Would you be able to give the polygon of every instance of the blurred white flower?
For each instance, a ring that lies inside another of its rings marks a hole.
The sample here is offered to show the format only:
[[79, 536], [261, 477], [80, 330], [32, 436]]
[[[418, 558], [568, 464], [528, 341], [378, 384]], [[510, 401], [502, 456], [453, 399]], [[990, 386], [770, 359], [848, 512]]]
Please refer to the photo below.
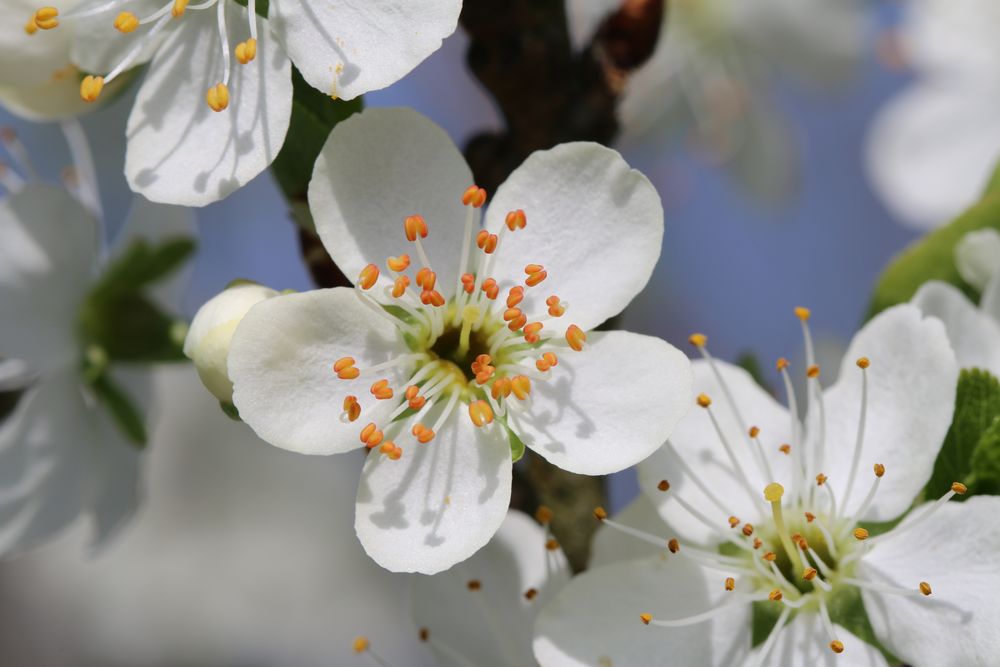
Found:
[[480, 224], [486, 192], [474, 186], [468, 166], [446, 133], [425, 118], [407, 109], [370, 109], [336, 126], [318, 160], [308, 196], [320, 238], [344, 273], [358, 276], [356, 286], [279, 296], [255, 305], [241, 322], [233, 338], [228, 367], [240, 416], [270, 444], [306, 454], [331, 454], [363, 447], [370, 449], [357, 499], [356, 530], [368, 553], [386, 569], [435, 573], [467, 558], [489, 541], [507, 513], [513, 462], [527, 446], [559, 467], [582, 474], [606, 474], [631, 466], [655, 450], [689, 406], [691, 365], [682, 353], [660, 339], [624, 332], [586, 332], [622, 310], [647, 282], [660, 252], [664, 216], [656, 190], [615, 152], [595, 144], [575, 143], [532, 154], [502, 185]]
[[[740, 184], [755, 194], [771, 199], [786, 195], [795, 181], [798, 164], [797, 148], [788, 128], [789, 123], [770, 101], [776, 82], [785, 76], [815, 87], [843, 80], [862, 56], [866, 35], [866, 8], [856, 0], [675, 0], [664, 13], [664, 26], [652, 58], [628, 78], [619, 108], [622, 144], [636, 144], [654, 139], [671, 141], [692, 139], [708, 158], [727, 165]], [[565, 0], [571, 36], [578, 48], [586, 44], [607, 14], [622, 4], [619, 0]]]
[[[51, 6], [34, 13], [34, 34], [25, 34], [24, 23], [15, 22], [22, 42], [45, 44], [48, 39], [71, 43], [72, 62], [88, 75], [78, 83], [81, 98], [92, 101], [101, 96], [104, 88], [137, 65], [150, 64], [128, 121], [125, 173], [132, 189], [153, 201], [199, 207], [224, 198], [267, 168], [278, 154], [288, 128], [292, 103], [291, 58], [307, 82], [328, 95], [349, 99], [396, 82], [440, 46], [442, 39], [455, 31], [462, 0], [411, 0], [403, 5], [390, 0], [330, 4], [293, 0], [270, 0], [268, 19], [256, 15], [254, 0], [246, 8], [234, 0], [210, 0], [196, 4], [183, 0], [82, 0], [63, 12]], [[72, 39], [58, 33], [72, 31]], [[25, 51], [12, 66], [25, 59]]]
[[[638, 508], [627, 521], [612, 521], [599, 511], [607, 526], [660, 547], [658, 555], [599, 567], [575, 578], [539, 616], [535, 651], [543, 667], [571, 667], [606, 663], [621, 667], [649, 665], [657, 655], [669, 655], [680, 665], [837, 665], [842, 651], [849, 664], [887, 665], [879, 650], [837, 623], [837, 612], [859, 594], [876, 639], [906, 663], [942, 665], [989, 664], [1000, 648], [1000, 637], [992, 631], [1000, 620], [995, 598], [1000, 589], [1000, 532], [992, 518], [1000, 508], [1000, 499], [983, 495], [958, 504], [946, 502], [966, 489], [956, 482], [941, 498], [906, 513], [926, 485], [952, 417], [958, 368], [941, 323], [904, 304], [876, 316], [853, 340], [836, 384], [824, 392], [819, 385], [819, 368], [810, 362], [809, 416], [804, 424], [780, 405], [739, 368], [712, 359], [701, 336], [691, 337], [706, 359], [694, 364], [700, 409], [682, 420], [662, 450], [640, 465], [640, 485], [662, 518], [637, 527], [651, 515]], [[759, 647], [751, 648], [752, 604], [773, 605], [776, 624]], [[868, 529], [906, 514], [901, 522], [877, 537]], [[809, 349], [808, 311], [799, 310]], [[791, 384], [787, 365], [778, 363], [787, 388]], [[606, 559], [610, 548], [606, 541], [597, 554]], [[664, 522], [677, 537], [663, 538]]]
[[996, 47], [996, 30], [1000, 23], [1000, 5], [990, 0], [910, 0], [898, 38], [904, 58], [916, 73], [916, 80], [887, 104], [872, 123], [866, 149], [866, 163], [871, 182], [890, 210], [903, 222], [921, 230], [942, 226], [977, 201], [1000, 157], [1000, 119], [995, 111], [1000, 101], [1000, 51]]
[[[139, 451], [104, 401], [98, 401], [97, 381], [108, 395], [139, 410], [148, 400], [148, 378], [143, 366], [112, 363], [103, 349], [82, 343], [82, 307], [108, 261], [135, 237], [160, 238], [174, 234], [190, 235], [192, 221], [188, 212], [136, 200], [117, 247], [104, 257], [99, 222], [81, 201], [96, 201], [96, 193], [78, 198], [65, 189], [22, 180], [10, 182], [14, 192], [0, 202], [0, 358], [16, 360], [18, 384], [24, 391], [12, 413], [0, 425], [0, 555], [27, 548], [49, 537], [82, 514], [92, 516], [96, 542], [107, 540], [132, 512], [137, 501]], [[94, 184], [77, 180], [78, 185], [87, 190]]]
[[927, 314], [941, 319], [944, 323], [961, 368], [982, 368], [1000, 377], [1000, 233], [991, 228], [967, 234], [956, 247], [956, 263], [963, 278], [982, 294], [978, 308], [958, 289], [941, 281], [931, 281], [922, 285], [911, 302]]

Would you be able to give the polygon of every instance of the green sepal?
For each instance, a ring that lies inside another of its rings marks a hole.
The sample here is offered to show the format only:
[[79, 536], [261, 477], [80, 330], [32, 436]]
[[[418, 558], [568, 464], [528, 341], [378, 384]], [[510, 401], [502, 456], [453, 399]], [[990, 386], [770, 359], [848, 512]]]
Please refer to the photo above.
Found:
[[[268, 17], [269, 7], [269, 0], [256, 0], [255, 7], [255, 13], [259, 16], [266, 19]], [[244, 7], [248, 7], [248, 0], [236, 0], [236, 3]]]
[[137, 449], [144, 449], [148, 440], [144, 419], [139, 411], [124, 392], [112, 381], [107, 373], [101, 373], [89, 383], [100, 403], [107, 408], [120, 430]]
[[1000, 495], [1000, 416], [994, 418], [993, 422], [983, 433], [972, 454], [972, 472], [966, 479], [966, 483], [972, 494], [981, 494]]
[[515, 463], [522, 459], [526, 451], [526, 447], [522, 440], [515, 434], [515, 432], [506, 426], [508, 434], [512, 458], [512, 462]]
[[[948, 491], [952, 483], [958, 481], [973, 486], [970, 482], [995, 485], [999, 479], [994, 463], [1000, 456], [994, 449], [999, 445], [986, 436], [1000, 415], [1000, 381], [988, 372], [980, 369], [963, 369], [959, 377], [953, 421], [936, 460], [931, 478], [925, 490], [925, 497], [935, 498]], [[982, 472], [974, 463], [977, 449], [980, 465], [984, 466]], [[956, 496], [957, 501], [969, 496]]]
[[962, 280], [955, 263], [954, 252], [955, 246], [967, 233], [986, 228], [1000, 229], [1000, 190], [990, 190], [987, 196], [952, 222], [911, 245], [895, 258], [883, 272], [876, 285], [868, 314], [869, 318], [894, 305], [907, 302], [913, 297], [921, 285], [930, 280], [943, 281], [960, 289], [973, 301], [979, 300], [976, 292]]
[[238, 409], [233, 403], [229, 402], [220, 401], [219, 406], [223, 413], [233, 421], [242, 422]]
[[764, 643], [773, 630], [784, 607], [781, 603], [777, 603], [770, 600], [752, 602], [751, 614], [752, 628], [752, 647], [756, 647]]
[[899, 664], [900, 662], [878, 639], [872, 627], [864, 605], [860, 589], [853, 586], [840, 586], [832, 596], [827, 599], [828, 608], [831, 622], [844, 628], [862, 640], [878, 649], [884, 656], [889, 664]]

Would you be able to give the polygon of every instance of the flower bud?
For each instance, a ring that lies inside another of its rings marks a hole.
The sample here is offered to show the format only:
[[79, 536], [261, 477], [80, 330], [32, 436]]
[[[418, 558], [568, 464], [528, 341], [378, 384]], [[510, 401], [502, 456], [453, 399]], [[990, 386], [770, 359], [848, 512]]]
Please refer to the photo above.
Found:
[[278, 291], [256, 284], [240, 284], [227, 289], [206, 302], [196, 313], [186, 337], [183, 350], [185, 355], [193, 361], [203, 384], [223, 405], [232, 403], [233, 385], [229, 378], [227, 366], [230, 343], [237, 326], [248, 311], [259, 302], [278, 295]]

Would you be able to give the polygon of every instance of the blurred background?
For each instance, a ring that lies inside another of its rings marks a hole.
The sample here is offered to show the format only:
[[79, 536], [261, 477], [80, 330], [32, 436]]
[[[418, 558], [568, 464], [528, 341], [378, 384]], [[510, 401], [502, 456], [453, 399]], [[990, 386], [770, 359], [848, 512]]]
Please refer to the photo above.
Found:
[[[97, 554], [88, 549], [82, 530], [69, 531], [53, 544], [0, 562], [0, 665], [366, 665], [350, 648], [353, 636], [366, 633], [392, 665], [430, 665], [409, 621], [405, 578], [384, 573], [364, 556], [353, 532], [353, 500], [362, 458], [350, 454], [316, 460], [274, 449], [219, 413], [189, 366], [156, 373], [162, 402], [145, 468], [146, 500], [137, 517], [115, 542]], [[802, 88], [779, 78], [753, 93], [767, 99], [794, 155], [791, 183], [776, 197], [757, 197], [732, 177], [732, 173], [684, 138], [627, 140], [619, 148], [659, 188], [667, 217], [661, 261], [648, 287], [621, 316], [620, 327], [663, 337], [684, 350], [689, 333], [704, 332], [716, 356], [732, 360], [747, 352], [759, 359], [770, 382], [776, 357], [798, 358], [802, 348], [793, 306], [811, 306], [815, 331], [826, 359], [835, 359], [863, 318], [875, 278], [890, 258], [919, 234], [889, 213], [873, 191], [865, 167], [866, 140], [878, 109], [914, 79], [892, 47], [892, 31], [906, 11], [900, 4], [860, 4], [864, 19], [856, 69], [826, 89]], [[198, 211], [198, 252], [183, 305], [187, 316], [237, 276], [278, 288], [310, 289], [286, 203], [267, 172], [229, 198]], [[410, 105], [442, 125], [460, 146], [476, 132], [501, 126], [498, 112], [464, 67], [467, 38], [460, 32], [400, 84], [365, 97], [366, 106]], [[120, 175], [124, 152], [123, 126], [131, 103], [127, 97], [82, 120], [97, 158], [110, 231], [123, 220], [132, 196]], [[56, 178], [69, 157], [56, 126], [32, 125], [0, 111], [0, 125], [16, 128], [42, 173]], [[611, 506], [621, 508], [637, 493], [631, 472], [612, 479]]]

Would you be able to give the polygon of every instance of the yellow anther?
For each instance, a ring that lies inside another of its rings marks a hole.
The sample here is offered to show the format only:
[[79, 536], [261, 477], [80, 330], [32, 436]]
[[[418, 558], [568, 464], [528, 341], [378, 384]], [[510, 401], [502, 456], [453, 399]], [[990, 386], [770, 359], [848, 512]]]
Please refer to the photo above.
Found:
[[776, 482], [772, 482], [765, 487], [764, 492], [764, 496], [767, 501], [773, 503], [779, 502], [783, 496], [784, 492], [784, 489], [782, 485]]
[[426, 238], [428, 234], [428, 228], [426, 222], [422, 216], [418, 215], [412, 215], [404, 219], [404, 230], [407, 240], [411, 242], [416, 241], [417, 237]]
[[775, 589], [770, 592], [768, 596], [769, 600], [777, 602], [782, 600], [783, 595], [780, 589]]
[[527, 398], [531, 391], [531, 381], [527, 376], [521, 375], [511, 377], [511, 389], [516, 398], [523, 401]]
[[856, 362], [857, 366], [862, 369], [867, 369], [870, 365], [870, 360], [866, 357], [860, 357]]
[[776, 364], [776, 368], [779, 372], [785, 370], [790, 366], [790, 362], [786, 358], [782, 357], [777, 360]]
[[410, 265], [410, 258], [408, 254], [403, 254], [397, 257], [389, 257], [386, 262], [388, 270], [395, 272], [401, 272], [406, 270]]
[[374, 264], [368, 264], [360, 272], [357, 283], [363, 290], [367, 290], [373, 287], [376, 283], [379, 277], [380, 273], [378, 266]]
[[369, 640], [365, 636], [360, 636], [355, 638], [353, 642], [353, 648], [354, 652], [360, 654], [365, 652], [369, 648], [370, 644]]
[[930, 584], [925, 581], [921, 581], [919, 584], [919, 589], [921, 593], [925, 596], [929, 596], [933, 593]]
[[99, 98], [104, 86], [104, 78], [100, 76], [88, 75], [81, 81], [80, 88], [80, 95], [83, 100], [87, 102], [93, 102]]
[[764, 553], [762, 559], [768, 562], [774, 562], [777, 557], [776, 553], [769, 551]]
[[524, 211], [520, 209], [508, 212], [505, 219], [505, 223], [510, 231], [515, 231], [518, 229], [523, 229], [526, 225], [526, 215]]
[[608, 515], [605, 509], [599, 506], [595, 508], [593, 513], [595, 518], [599, 521], [603, 521], [607, 519]]
[[190, 0], [174, 0], [172, 8], [171, 13], [174, 18], [180, 18], [185, 12]]
[[653, 618], [650, 614], [646, 613], [642, 613], [641, 615], [640, 613], [640, 619], [644, 625], [649, 625]]
[[478, 400], [469, 404], [468, 412], [472, 423], [477, 427], [482, 427], [493, 422], [494, 416], [492, 409], [488, 403], [484, 400]]
[[829, 478], [824, 474], [820, 473], [816, 475], [816, 480], [817, 486], [823, 486]]
[[234, 52], [237, 59], [240, 64], [247, 64], [255, 59], [257, 51], [257, 41], [251, 38], [243, 42], [239, 43], [236, 47]]
[[55, 29], [59, 24], [58, 18], [59, 10], [54, 7], [49, 6], [38, 9], [35, 13], [33, 19], [36, 27], [45, 30]]
[[707, 343], [707, 336], [703, 334], [699, 333], [694, 333], [689, 336], [688, 341], [690, 344], [698, 348], [703, 348]]
[[728, 521], [730, 528], [734, 528], [739, 525], [740, 521], [739, 517], [733, 516], [728, 517]]
[[206, 92], [206, 102], [211, 109], [216, 112], [220, 112], [228, 108], [229, 102], [229, 94], [228, 87], [223, 83], [218, 83]]
[[745, 523], [742, 529], [744, 536], [749, 537], [753, 534], [754, 528], [751, 523]]
[[577, 325], [573, 324], [566, 330], [565, 338], [571, 349], [575, 351], [580, 351], [583, 349], [583, 345], [587, 338], [586, 334]]
[[810, 309], [803, 307], [796, 307], [794, 310], [795, 315], [802, 321], [808, 321], [811, 315]]
[[545, 544], [545, 548], [549, 551], [556, 551], [560, 546], [558, 541], [553, 538], [549, 538]]
[[482, 586], [481, 581], [473, 579], [475, 580], [471, 580], [467, 583], [467, 587], [469, 591], [477, 591], [481, 590]]
[[877, 463], [873, 467], [875, 476], [879, 478], [884, 477], [885, 471], [885, 467], [883, 464]]
[[333, 370], [340, 379], [356, 379], [360, 374], [360, 370], [355, 365], [355, 360], [351, 357], [343, 357], [335, 362], [333, 366]]
[[124, 11], [118, 14], [114, 22], [114, 27], [119, 31], [126, 34], [135, 31], [139, 26], [139, 18], [133, 13], [128, 11]]
[[869, 538], [869, 531], [866, 529], [861, 527], [857, 527], [853, 532], [854, 537], [859, 541], [863, 541]]
[[844, 652], [844, 646], [842, 642], [838, 640], [834, 640], [829, 643], [830, 648], [834, 653], [839, 654]]
[[807, 377], [813, 379], [818, 378], [820, 374], [820, 367], [814, 364], [808, 367], [807, 372]]
[[361, 413], [361, 407], [356, 396], [352, 395], [348, 395], [344, 400], [343, 405], [343, 409], [347, 416], [349, 421], [352, 422], [356, 421], [359, 417]]
[[817, 570], [811, 567], [807, 567], [803, 573], [803, 579], [807, 581], [812, 581], [817, 575]]
[[712, 402], [710, 397], [703, 393], [697, 396], [696, 400], [698, 405], [703, 408], [708, 408]]
[[670, 553], [676, 553], [679, 551], [680, 547], [679, 541], [675, 538], [673, 538], [668, 541], [667, 546]]
[[375, 398], [379, 400], [384, 400], [391, 399], [394, 394], [393, 389], [390, 387], [387, 379], [381, 379], [371, 385], [370, 391]]
[[483, 189], [475, 185], [471, 185], [464, 192], [461, 199], [463, 205], [479, 208], [483, 206], [487, 198], [487, 192]]
[[529, 601], [533, 600], [537, 597], [538, 593], [537, 589], [533, 588], [529, 588], [524, 594], [525, 599]]
[[748, 432], [748, 433], [751, 438], [757, 438], [760, 433], [760, 429], [756, 426], [751, 426]]
[[786, 455], [790, 454], [791, 449], [790, 445], [786, 443], [779, 446], [779, 451], [784, 454]]
[[548, 506], [540, 505], [537, 509], [534, 515], [539, 524], [546, 525], [550, 524], [553, 517], [553, 512]]
[[735, 579], [732, 577], [727, 577], [725, 580], [725, 584], [724, 586], [726, 591], [733, 591], [735, 588]]
[[662, 492], [667, 492], [670, 488], [670, 484], [668, 480], [665, 479], [660, 481], [657, 485], [657, 489]]
[[24, 29], [25, 33], [29, 35], [34, 35], [39, 29], [35, 21], [34, 14], [25, 24]]
[[953, 482], [951, 486], [951, 490], [958, 495], [964, 495], [968, 490], [966, 485], [962, 483], [958, 482]]

